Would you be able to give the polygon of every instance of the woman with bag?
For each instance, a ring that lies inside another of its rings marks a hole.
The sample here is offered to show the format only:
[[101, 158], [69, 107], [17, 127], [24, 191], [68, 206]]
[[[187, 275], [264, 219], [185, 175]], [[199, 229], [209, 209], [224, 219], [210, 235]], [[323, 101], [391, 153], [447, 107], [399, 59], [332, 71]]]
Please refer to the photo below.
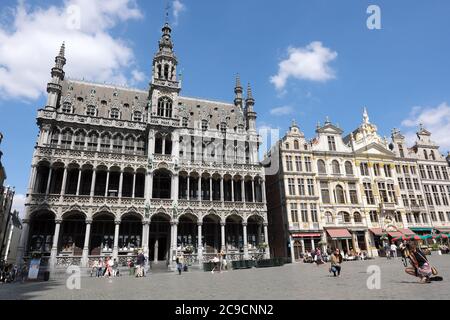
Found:
[[330, 259], [331, 263], [330, 273], [332, 272], [335, 278], [336, 276], [340, 277], [341, 269], [341, 264], [343, 260], [343, 258], [341, 254], [339, 249], [335, 249], [335, 250], [332, 254]]
[[407, 244], [406, 257], [409, 258], [412, 267], [405, 268], [405, 272], [410, 275], [420, 278], [419, 283], [430, 283], [431, 280], [440, 281], [443, 279], [440, 277], [431, 278], [432, 275], [438, 275], [436, 268], [432, 267], [425, 255], [415, 243]]

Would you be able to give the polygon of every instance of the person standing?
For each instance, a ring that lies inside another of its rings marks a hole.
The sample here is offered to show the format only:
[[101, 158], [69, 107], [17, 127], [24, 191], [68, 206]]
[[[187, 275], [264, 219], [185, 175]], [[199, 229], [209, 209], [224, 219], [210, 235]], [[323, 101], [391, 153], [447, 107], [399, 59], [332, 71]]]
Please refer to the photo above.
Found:
[[140, 251], [137, 258], [137, 267], [138, 265], [137, 275], [135, 276], [139, 277], [143, 277], [144, 275], [145, 257], [142, 252], [143, 251]]
[[390, 247], [391, 255], [393, 258], [397, 258], [397, 247], [394, 241], [393, 241]]
[[342, 254], [341, 256], [340, 251], [339, 249], [335, 249], [335, 250], [332, 254], [330, 259], [331, 263], [330, 273], [331, 272], [332, 272], [335, 278], [336, 276], [340, 277], [341, 271], [341, 266], [343, 259]]
[[99, 277], [103, 276], [103, 272], [104, 264], [102, 259], [100, 258], [98, 261], [97, 276], [98, 277]]
[[386, 257], [388, 260], [391, 259], [391, 250], [389, 245], [387, 241], [384, 246], [384, 250], [385, 250]]
[[113, 277], [117, 277], [119, 274], [119, 263], [118, 265], [117, 259], [114, 259], [112, 268], [113, 270]]
[[320, 249], [321, 248], [317, 248], [315, 254], [316, 259], [315, 257], [315, 259], [317, 266], [324, 264], [322, 253]]
[[177, 257], [176, 260], [177, 268], [179, 276], [180, 274], [181, 276], [182, 270], [183, 272], [184, 259], [183, 254], [180, 253]]

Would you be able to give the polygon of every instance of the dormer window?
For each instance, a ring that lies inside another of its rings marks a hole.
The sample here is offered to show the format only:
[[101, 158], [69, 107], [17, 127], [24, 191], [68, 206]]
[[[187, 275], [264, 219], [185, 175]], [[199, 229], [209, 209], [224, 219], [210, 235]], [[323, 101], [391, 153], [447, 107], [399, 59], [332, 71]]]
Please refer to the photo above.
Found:
[[299, 150], [299, 143], [296, 139], [294, 142], [294, 148], [295, 150]]
[[113, 108], [112, 110], [111, 108], [110, 117], [110, 118], [115, 119], [119, 119], [120, 117], [120, 112], [117, 108]]
[[93, 117], [96, 116], [96, 107], [91, 105], [89, 106], [88, 106], [86, 111], [86, 115], [89, 116]]
[[70, 102], [64, 102], [62, 106], [62, 112], [65, 113], [72, 113], [72, 106]]
[[171, 118], [172, 116], [172, 104], [173, 106], [172, 100], [167, 97], [163, 97], [158, 100], [157, 116], [162, 117]]
[[220, 124], [220, 130], [222, 134], [225, 134], [227, 130], [227, 124], [223, 122]]
[[328, 139], [328, 143], [329, 151], [336, 151], [336, 146], [335, 137], [333, 136], [328, 136], [327, 139]]
[[424, 156], [425, 159], [428, 160], [428, 155], [426, 150], [423, 150]]
[[138, 111], [136, 111], [135, 113], [134, 111], [133, 119], [134, 121], [141, 122], [142, 120], [142, 113]]

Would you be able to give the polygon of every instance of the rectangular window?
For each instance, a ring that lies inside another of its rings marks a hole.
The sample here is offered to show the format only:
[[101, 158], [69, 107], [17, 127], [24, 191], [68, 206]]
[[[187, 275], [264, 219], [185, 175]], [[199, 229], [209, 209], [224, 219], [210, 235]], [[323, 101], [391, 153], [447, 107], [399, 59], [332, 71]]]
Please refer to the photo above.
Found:
[[370, 211], [369, 216], [370, 214], [370, 219], [372, 223], [377, 223], [378, 221], [378, 215], [377, 211]]
[[330, 204], [331, 202], [330, 198], [329, 187], [328, 182], [324, 181], [322, 181], [321, 183], [320, 181], [321, 194], [322, 198], [322, 202], [326, 204]]
[[412, 175], [417, 175], [417, 171], [415, 166], [411, 166], [410, 169]]
[[329, 151], [336, 151], [336, 148], [335, 137], [331, 136], [328, 136], [328, 143]]
[[387, 165], [384, 165], [384, 172], [386, 177], [392, 177], [391, 166], [389, 164], [385, 164]]
[[405, 175], [409, 174], [408, 166], [407, 165], [403, 165], [402, 168], [402, 170]]
[[430, 180], [434, 180], [434, 175], [432, 166], [427, 166], [428, 177]]
[[376, 176], [380, 176], [380, 166], [377, 162], [376, 165], [375, 163], [373, 167], [374, 169], [374, 175]]
[[372, 188], [371, 183], [363, 183], [364, 187], [365, 195], [367, 200], [367, 204], [371, 205], [375, 204], [375, 201]]
[[411, 178], [405, 178], [406, 184], [407, 189], [409, 190], [413, 190], [412, 181], [411, 183]]
[[398, 178], [399, 186], [399, 187], [401, 190], [405, 190], [405, 188], [404, 179], [402, 178]]
[[317, 223], [318, 222], [317, 205], [315, 204], [310, 204], [311, 216], [312, 221], [313, 223]]
[[421, 221], [420, 217], [420, 213], [416, 212], [414, 214], [413, 212], [414, 219], [416, 223], [420, 223]]
[[442, 200], [444, 206], [448, 206], [449, 205], [449, 201], [446, 193], [445, 186], [439, 186]]
[[442, 166], [441, 169], [442, 169], [443, 179], [445, 180], [449, 180], [449, 175], [446, 167], [444, 166]]
[[302, 170], [302, 160], [300, 156], [296, 156], [295, 158], [296, 168], [297, 172], [301, 172]]
[[432, 185], [432, 188], [434, 200], [436, 206], [440, 206], [441, 204], [441, 203], [437, 187], [436, 185]]
[[423, 196], [421, 195], [417, 195], [418, 203], [420, 207], [424, 207], [425, 206]]
[[360, 164], [360, 169], [362, 177], [363, 176], [369, 176], [369, 173], [368, 164], [364, 162]]
[[414, 185], [414, 189], [420, 191], [421, 189], [420, 190], [420, 185], [418, 180], [419, 179], [415, 178], [413, 180]]
[[296, 203], [292, 203], [290, 204], [291, 212], [291, 220], [293, 223], [297, 223], [299, 222], [298, 219], [298, 212], [297, 205]]
[[314, 188], [314, 180], [312, 179], [307, 179], [308, 190], [308, 194], [309, 196], [313, 196], [315, 195]]
[[434, 166], [435, 173], [437, 181], [438, 180], [442, 180], [442, 178], [440, 168], [439, 166]]
[[298, 182], [298, 187], [300, 196], [304, 196], [306, 195], [305, 188], [305, 179], [302, 178], [297, 180]]
[[397, 174], [401, 174], [402, 173], [401, 170], [401, 166], [399, 165], [395, 165], [396, 172]]
[[444, 212], [438, 212], [439, 218], [439, 219], [441, 222], [445, 222], [446, 220], [445, 219]]
[[425, 171], [425, 167], [423, 165], [419, 165], [419, 167], [420, 175], [421, 179], [427, 179], [426, 173]]
[[431, 213], [431, 218], [433, 222], [437, 222], [437, 217], [435, 212], [433, 210]]
[[302, 222], [306, 223], [309, 222], [308, 217], [308, 215], [307, 204], [303, 203], [299, 205], [301, 206], [301, 212]]
[[292, 157], [290, 156], [286, 156], [286, 170], [288, 171], [292, 171]]
[[387, 189], [389, 201], [392, 203], [398, 204], [397, 196], [396, 195], [394, 185], [391, 183], [387, 183]]
[[424, 223], [428, 224], [429, 222], [429, 221], [428, 217], [426, 213], [422, 213], [421, 215], [423, 223]]
[[433, 206], [433, 201], [432, 196], [430, 190], [430, 186], [428, 185], [424, 185], [426, 199], [427, 201], [427, 205]]
[[295, 188], [295, 180], [292, 178], [288, 178], [288, 183], [289, 195], [294, 196], [296, 195]]
[[350, 200], [351, 204], [358, 204], [357, 188], [355, 183], [349, 183], [349, 188]]
[[403, 204], [405, 207], [409, 207], [409, 201], [407, 195], [404, 195], [403, 193], [402, 198]]
[[305, 157], [305, 168], [306, 172], [312, 172], [311, 157]]
[[412, 223], [412, 218], [411, 213], [408, 213], [407, 212], [406, 217], [408, 223]]
[[389, 202], [389, 198], [388, 197], [385, 183], [378, 183], [378, 188], [380, 196], [380, 198], [383, 203], [387, 203]]
[[446, 212], [448, 222], [449, 220], [450, 222], [450, 212]]

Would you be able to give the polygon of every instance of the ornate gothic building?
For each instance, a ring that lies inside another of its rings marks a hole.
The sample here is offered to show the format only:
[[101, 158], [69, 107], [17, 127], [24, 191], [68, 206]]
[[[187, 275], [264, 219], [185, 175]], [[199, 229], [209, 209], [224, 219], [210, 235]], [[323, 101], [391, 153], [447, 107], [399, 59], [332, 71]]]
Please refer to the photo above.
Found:
[[167, 22], [163, 28], [158, 51], [154, 57], [151, 83], [148, 91], [65, 79], [64, 67], [66, 63], [64, 43], [51, 72], [52, 79], [48, 86], [48, 98], [45, 108], [38, 111], [37, 123], [40, 131], [33, 157], [24, 224], [24, 230], [19, 249], [19, 256], [28, 257], [34, 252], [41, 252], [51, 267], [74, 265], [87, 266], [98, 257], [113, 256], [124, 262], [140, 248], [154, 261], [172, 262], [174, 255], [183, 252], [190, 263], [195, 264], [209, 259], [220, 250], [225, 250], [231, 260], [269, 254], [266, 205], [263, 167], [258, 162], [259, 137], [256, 132], [256, 114], [250, 86], [245, 99], [239, 77], [236, 81], [234, 104], [180, 96], [181, 84], [177, 77], [177, 58], [174, 52], [170, 26]]

